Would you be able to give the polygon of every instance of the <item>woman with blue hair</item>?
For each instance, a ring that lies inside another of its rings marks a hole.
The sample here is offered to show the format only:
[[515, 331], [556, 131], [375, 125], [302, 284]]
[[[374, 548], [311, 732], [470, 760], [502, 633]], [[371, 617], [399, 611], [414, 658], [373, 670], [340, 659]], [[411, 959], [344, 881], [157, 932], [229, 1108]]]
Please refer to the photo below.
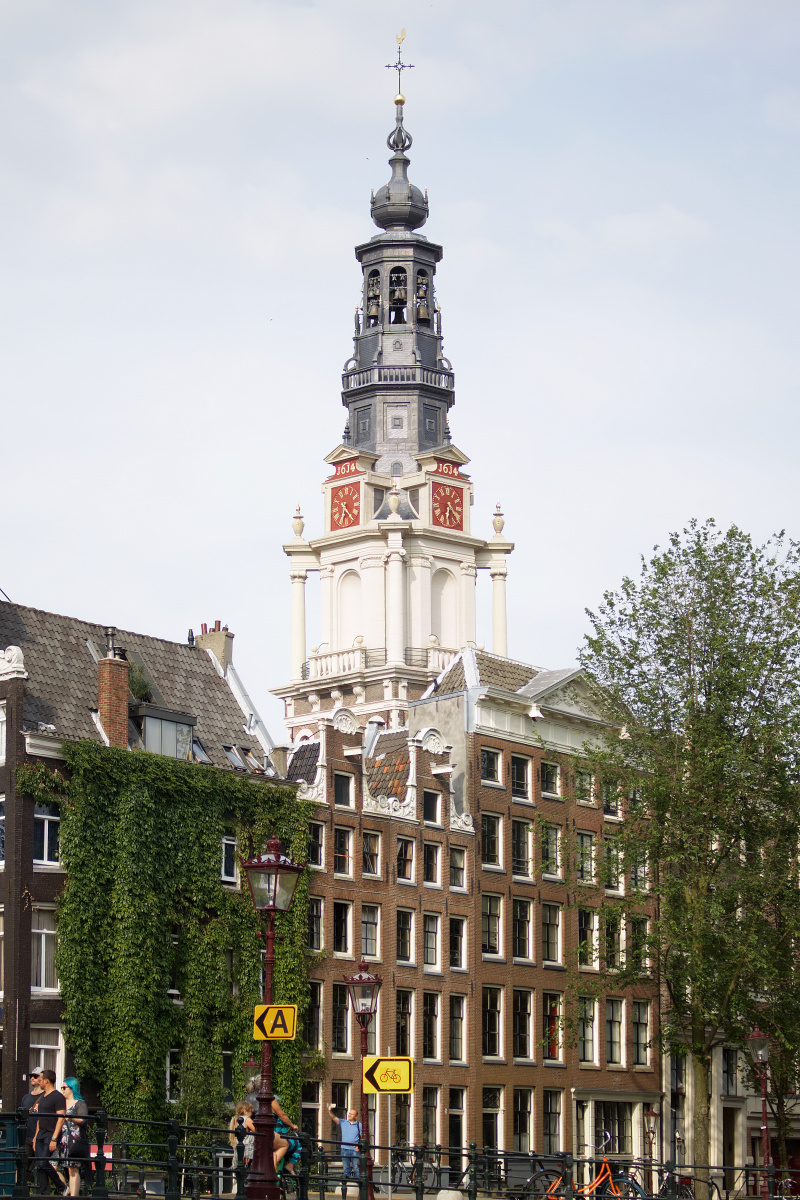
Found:
[[89, 1166], [90, 1150], [86, 1128], [88, 1113], [88, 1106], [81, 1096], [79, 1082], [76, 1077], [67, 1077], [61, 1087], [66, 1104], [66, 1112], [60, 1140], [60, 1155], [63, 1166], [68, 1168], [69, 1173], [68, 1194], [72, 1197], [76, 1197], [80, 1194], [81, 1178], [81, 1168]]

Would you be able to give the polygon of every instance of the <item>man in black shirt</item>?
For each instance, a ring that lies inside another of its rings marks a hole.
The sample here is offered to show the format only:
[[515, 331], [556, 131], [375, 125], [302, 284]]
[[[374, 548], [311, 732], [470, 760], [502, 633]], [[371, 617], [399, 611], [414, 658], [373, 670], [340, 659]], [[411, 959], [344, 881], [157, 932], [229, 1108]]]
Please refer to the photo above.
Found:
[[34, 1157], [34, 1141], [38, 1117], [36, 1113], [31, 1111], [35, 1106], [42, 1092], [41, 1075], [41, 1068], [37, 1068], [30, 1072], [29, 1081], [30, 1089], [22, 1099], [19, 1106], [29, 1114], [26, 1129], [26, 1149], [28, 1157], [28, 1169], [31, 1174]]
[[40, 1078], [43, 1091], [36, 1105], [38, 1118], [35, 1145], [38, 1191], [42, 1194], [48, 1195], [50, 1191], [50, 1184], [54, 1182], [57, 1195], [63, 1192], [63, 1183], [49, 1160], [56, 1154], [66, 1107], [64, 1097], [61, 1092], [55, 1089], [56, 1074], [46, 1069], [41, 1072]]

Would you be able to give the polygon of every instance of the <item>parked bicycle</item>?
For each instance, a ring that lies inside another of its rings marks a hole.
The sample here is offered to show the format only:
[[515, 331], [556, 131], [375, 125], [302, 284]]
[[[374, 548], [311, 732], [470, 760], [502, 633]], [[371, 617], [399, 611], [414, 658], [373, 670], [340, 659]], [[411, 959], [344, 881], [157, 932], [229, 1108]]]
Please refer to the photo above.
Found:
[[393, 1187], [405, 1187], [414, 1188], [418, 1177], [417, 1172], [421, 1170], [423, 1186], [430, 1189], [433, 1185], [435, 1177], [434, 1164], [427, 1151], [419, 1162], [415, 1159], [412, 1146], [402, 1145], [392, 1150], [391, 1159], [391, 1181]]

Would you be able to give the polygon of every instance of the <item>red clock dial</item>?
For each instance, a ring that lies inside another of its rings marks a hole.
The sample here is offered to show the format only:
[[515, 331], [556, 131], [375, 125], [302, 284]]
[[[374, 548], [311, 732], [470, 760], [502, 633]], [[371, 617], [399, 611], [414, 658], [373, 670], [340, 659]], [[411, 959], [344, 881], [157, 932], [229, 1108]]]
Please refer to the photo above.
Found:
[[464, 502], [463, 489], [442, 483], [432, 483], [432, 508], [433, 524], [445, 528], [463, 530], [463, 510]]
[[360, 524], [360, 485], [356, 483], [348, 483], [331, 489], [331, 529], [343, 529]]

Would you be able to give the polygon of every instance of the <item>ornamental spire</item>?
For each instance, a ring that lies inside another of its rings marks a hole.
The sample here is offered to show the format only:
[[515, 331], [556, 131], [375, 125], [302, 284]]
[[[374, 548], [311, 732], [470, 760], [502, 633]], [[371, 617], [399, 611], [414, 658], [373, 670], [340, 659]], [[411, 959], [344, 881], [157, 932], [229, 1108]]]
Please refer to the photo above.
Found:
[[402, 61], [401, 46], [406, 34], [404, 29], [398, 37], [398, 61], [386, 65], [388, 69], [396, 70], [398, 74], [398, 92], [394, 99], [396, 110], [395, 128], [387, 138], [387, 146], [393, 153], [389, 163], [392, 169], [390, 182], [373, 194], [371, 201], [371, 213], [376, 225], [384, 229], [413, 230], [424, 224], [428, 215], [428, 200], [426, 195], [408, 181], [409, 161], [405, 153], [412, 145], [413, 139], [404, 127], [403, 120], [405, 98], [400, 90], [401, 72], [414, 66]]

